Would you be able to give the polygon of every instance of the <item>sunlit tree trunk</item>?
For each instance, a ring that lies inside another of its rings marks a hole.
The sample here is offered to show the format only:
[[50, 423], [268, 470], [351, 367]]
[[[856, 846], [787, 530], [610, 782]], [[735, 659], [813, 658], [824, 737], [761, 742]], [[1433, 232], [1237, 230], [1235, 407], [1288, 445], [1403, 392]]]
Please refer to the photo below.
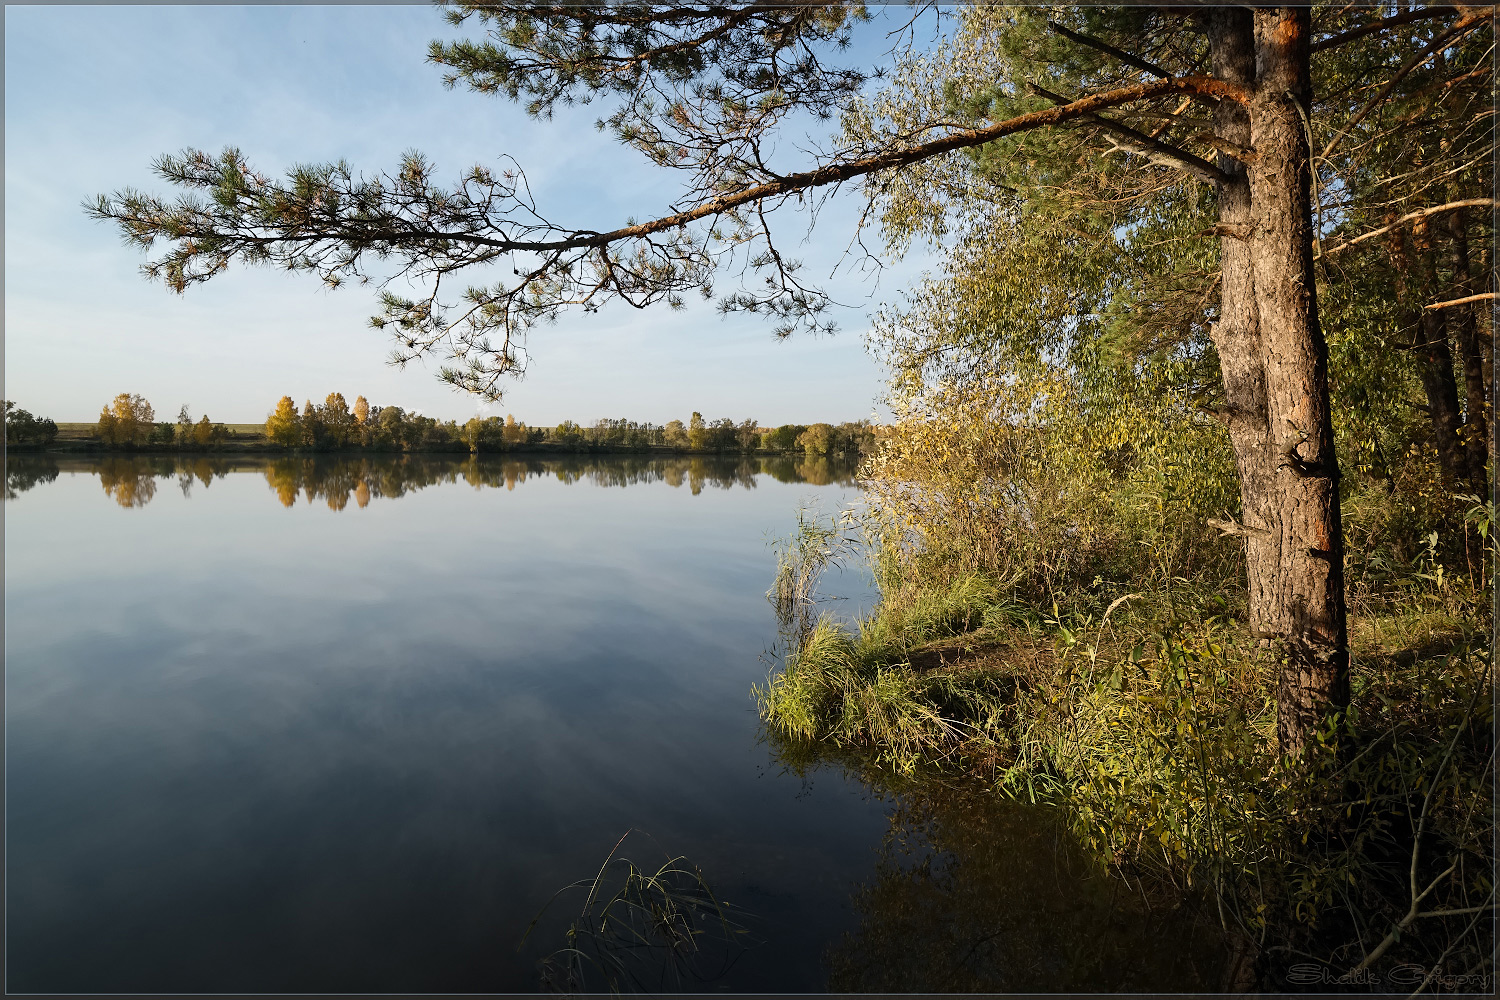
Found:
[[[1274, 530], [1277, 519], [1270, 507], [1277, 456], [1269, 429], [1264, 365], [1249, 236], [1255, 224], [1246, 165], [1230, 155], [1221, 155], [1217, 163], [1229, 180], [1220, 184], [1218, 195], [1218, 230], [1221, 235], [1220, 315], [1212, 331], [1221, 366], [1226, 398], [1225, 418], [1236, 459], [1242, 503], [1241, 525], [1248, 573], [1250, 629], [1259, 639], [1275, 636], [1272, 583], [1280, 555]], [[1243, 8], [1224, 7], [1212, 13], [1209, 25], [1214, 76], [1251, 90], [1256, 76], [1252, 14]], [[1251, 147], [1249, 110], [1237, 101], [1221, 101], [1214, 114], [1217, 136], [1241, 148]]]
[[1221, 186], [1219, 227], [1222, 243], [1221, 316], [1214, 333], [1226, 385], [1228, 423], [1241, 477], [1246, 562], [1251, 628], [1270, 645], [1281, 667], [1277, 689], [1279, 742], [1287, 752], [1300, 752], [1314, 727], [1348, 702], [1348, 658], [1343, 579], [1343, 545], [1327, 375], [1327, 347], [1319, 324], [1313, 273], [1310, 152], [1305, 122], [1310, 100], [1308, 11], [1304, 8], [1220, 9], [1210, 14], [1214, 69], [1221, 78], [1254, 86], [1248, 109], [1219, 108], [1215, 122], [1222, 140], [1252, 150], [1245, 165], [1231, 164], [1231, 178]]

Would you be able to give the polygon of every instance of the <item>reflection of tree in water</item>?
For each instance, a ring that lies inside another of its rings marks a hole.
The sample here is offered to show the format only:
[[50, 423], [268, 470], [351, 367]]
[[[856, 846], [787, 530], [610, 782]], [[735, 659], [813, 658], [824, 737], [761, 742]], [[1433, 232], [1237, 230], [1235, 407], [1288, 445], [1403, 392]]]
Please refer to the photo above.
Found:
[[1052, 810], [1001, 799], [991, 793], [928, 784], [901, 790], [872, 880], [857, 890], [853, 901], [861, 925], [829, 949], [830, 992], [1088, 992], [1217, 990], [1225, 961], [1217, 926], [1204, 922], [1191, 904], [1145, 899], [1134, 889], [1094, 868], [1069, 839]]
[[453, 458], [408, 455], [276, 457], [272, 459], [213, 456], [132, 455], [58, 460], [54, 455], [8, 455], [4, 495], [9, 500], [30, 489], [57, 479], [62, 468], [98, 475], [106, 494], [123, 508], [142, 508], [156, 496], [157, 479], [175, 479], [184, 498], [234, 471], [259, 471], [284, 507], [294, 506], [300, 497], [310, 504], [322, 500], [331, 510], [342, 511], [352, 501], [362, 509], [374, 498], [393, 498], [429, 486], [462, 481], [478, 489], [489, 487], [511, 490], [528, 479], [552, 477], [566, 484], [583, 482], [605, 487], [663, 483], [674, 488], [688, 487], [695, 496], [705, 489], [755, 488], [757, 475], [768, 474], [779, 481], [853, 485], [852, 467], [829, 466], [828, 462], [798, 463], [783, 458], [610, 456], [524, 456]]
[[223, 458], [200, 456], [185, 457], [165, 456], [112, 456], [87, 465], [88, 469], [98, 474], [105, 493], [123, 508], [142, 508], [154, 498], [156, 491], [156, 480], [176, 478], [183, 495], [188, 497], [195, 481], [206, 488], [214, 479], [226, 477], [232, 464]]
[[59, 468], [55, 459], [46, 455], [27, 455], [16, 453], [10, 453], [6, 455], [4, 496], [6, 500], [15, 499], [22, 493], [37, 486], [55, 481], [59, 475]]
[[785, 482], [854, 482], [848, 471], [830, 472], [827, 462], [809, 463], [810, 476], [802, 476], [803, 464], [787, 468], [777, 460], [745, 458], [610, 456], [601, 459], [587, 456], [543, 457], [474, 457], [464, 460], [403, 455], [358, 457], [289, 457], [273, 459], [261, 466], [267, 482], [284, 506], [294, 506], [300, 493], [309, 504], [322, 499], [332, 511], [344, 510], [351, 498], [362, 508], [375, 498], [394, 498], [432, 485], [462, 481], [476, 489], [490, 487], [511, 490], [531, 477], [552, 477], [565, 484], [584, 482], [603, 487], [664, 483], [677, 489], [685, 484], [695, 496], [706, 487], [755, 489], [757, 475], [766, 471]]
[[829, 461], [825, 457], [798, 463], [796, 469], [797, 473], [801, 480], [814, 485], [829, 485], [837, 480]]
[[227, 474], [227, 467], [225, 462], [204, 456], [178, 460], [176, 471], [179, 487], [184, 497], [189, 497], [195, 482], [207, 489], [214, 478], [221, 478]]
[[98, 472], [104, 491], [120, 506], [126, 508], [144, 507], [155, 495], [155, 478], [149, 462], [129, 458], [105, 459], [100, 465]]
[[825, 457], [802, 460], [792, 457], [776, 457], [761, 460], [762, 470], [778, 481], [786, 483], [799, 483], [804, 482], [814, 485], [836, 484], [848, 487], [856, 484], [855, 469], [851, 464], [832, 461]]

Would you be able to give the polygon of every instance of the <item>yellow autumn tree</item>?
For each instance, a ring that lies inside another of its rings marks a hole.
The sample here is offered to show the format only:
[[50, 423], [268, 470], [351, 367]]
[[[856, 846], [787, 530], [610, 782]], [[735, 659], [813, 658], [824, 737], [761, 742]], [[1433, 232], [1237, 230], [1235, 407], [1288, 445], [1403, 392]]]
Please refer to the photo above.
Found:
[[207, 447], [216, 443], [221, 439], [223, 432], [220, 426], [213, 423], [205, 413], [192, 428], [192, 442], [199, 447]]
[[266, 422], [265, 429], [266, 438], [272, 442], [287, 447], [295, 447], [301, 443], [302, 431], [301, 422], [291, 396], [283, 396]]
[[140, 445], [146, 443], [154, 428], [154, 410], [144, 398], [137, 394], [121, 393], [112, 402], [103, 408], [96, 430], [97, 436], [108, 445]]

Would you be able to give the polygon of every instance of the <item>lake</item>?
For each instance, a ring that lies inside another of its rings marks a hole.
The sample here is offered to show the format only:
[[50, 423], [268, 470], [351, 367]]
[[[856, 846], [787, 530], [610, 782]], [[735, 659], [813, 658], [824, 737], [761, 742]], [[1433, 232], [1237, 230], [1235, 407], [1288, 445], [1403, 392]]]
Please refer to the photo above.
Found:
[[[773, 670], [778, 623], [765, 595], [776, 570], [770, 540], [791, 534], [804, 504], [832, 513], [860, 497], [851, 473], [820, 463], [647, 458], [369, 459], [79, 458], [11, 455], [5, 501], [7, 990], [23, 992], [529, 992], [541, 989], [540, 962], [563, 947], [588, 893], [556, 891], [596, 874], [613, 849], [647, 872], [681, 855], [745, 931], [721, 943], [708, 934], [699, 959], [663, 988], [742, 991], [1195, 988], [1209, 982], [1215, 953], [1171, 912], [1149, 910], [1081, 861], [1046, 811], [963, 792], [900, 793], [836, 766], [794, 774], [764, 739], [751, 690]], [[871, 603], [869, 579], [855, 569], [826, 583], [844, 617]], [[591, 973], [586, 989], [609, 990], [606, 975]]]

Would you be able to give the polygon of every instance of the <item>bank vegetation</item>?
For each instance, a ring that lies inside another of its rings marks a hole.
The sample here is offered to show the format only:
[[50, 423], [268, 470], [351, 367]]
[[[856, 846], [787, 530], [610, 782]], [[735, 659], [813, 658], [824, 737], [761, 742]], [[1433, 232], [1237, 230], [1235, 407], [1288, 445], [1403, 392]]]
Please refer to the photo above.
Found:
[[[843, 766], [877, 787], [966, 780], [997, 796], [1053, 805], [1098, 866], [1162, 905], [1190, 908], [1221, 931], [1229, 957], [1219, 989], [1488, 989], [1493, 982], [1494, 810], [1492, 311], [1475, 287], [1493, 268], [1489, 203], [1491, 29], [1476, 22], [1378, 42], [1372, 32], [1314, 64], [1321, 220], [1309, 240], [1328, 390], [1327, 430], [1264, 422], [1268, 375], [1233, 352], [1256, 311], [1234, 312], [1229, 284], [1273, 280], [1238, 257], [1247, 241], [1226, 219], [1236, 181], [1199, 182], [1151, 155], [1100, 160], [1088, 147], [1113, 140], [1137, 150], [1144, 134], [1113, 127], [1015, 142], [907, 175], [876, 198], [896, 242], [932, 236], [946, 249], [942, 268], [879, 318], [871, 344], [888, 367], [894, 424], [860, 472], [868, 504], [841, 516], [806, 517], [771, 593], [787, 630], [787, 657], [757, 695], [770, 738], [789, 767]], [[1149, 15], [1090, 13], [1059, 27], [1032, 10], [971, 8], [948, 46], [906, 64], [888, 87], [845, 119], [856, 136], [898, 131], [935, 113], [1017, 101], [1040, 63], [1056, 78], [1029, 91], [1044, 98], [1141, 44], [1123, 26], [1151, 29]], [[867, 558], [882, 596], [872, 615], [841, 622], [816, 597], [821, 568]], [[1395, 52], [1404, 71], [1370, 85], [1368, 65]], [[1300, 518], [1322, 519], [1321, 540], [1284, 558], [1310, 528]], [[1323, 500], [1283, 501], [1317, 481], [1332, 489]], [[1289, 624], [1277, 616], [1298, 601], [1307, 616]], [[1232, 149], [1216, 170], [1245, 169]]]

